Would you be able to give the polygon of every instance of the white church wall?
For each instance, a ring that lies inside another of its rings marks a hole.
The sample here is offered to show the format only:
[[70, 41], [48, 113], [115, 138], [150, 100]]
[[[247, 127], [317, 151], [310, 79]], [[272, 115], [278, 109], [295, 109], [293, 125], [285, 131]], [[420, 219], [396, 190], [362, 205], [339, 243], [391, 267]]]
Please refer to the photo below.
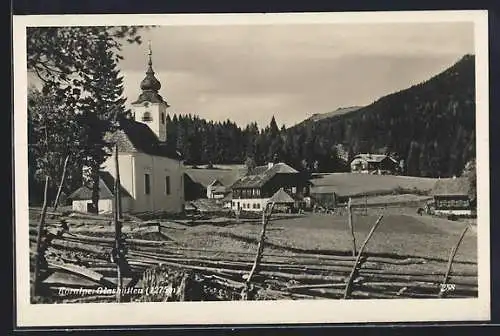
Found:
[[[151, 211], [164, 211], [176, 213], [182, 211], [184, 200], [183, 173], [182, 162], [164, 157], [153, 156], [142, 153], [136, 153], [134, 156], [135, 164], [133, 168], [136, 182], [135, 189], [135, 199], [133, 209], [134, 212]], [[146, 195], [145, 174], [149, 174], [150, 178], [150, 192]], [[166, 177], [170, 176], [170, 192], [166, 194]]]

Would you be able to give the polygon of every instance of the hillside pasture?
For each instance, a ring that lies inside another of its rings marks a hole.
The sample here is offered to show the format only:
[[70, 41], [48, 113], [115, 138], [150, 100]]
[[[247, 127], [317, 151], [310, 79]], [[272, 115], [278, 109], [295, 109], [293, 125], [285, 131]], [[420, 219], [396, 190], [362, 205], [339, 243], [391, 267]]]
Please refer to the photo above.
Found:
[[380, 175], [349, 173], [319, 173], [313, 175], [311, 180], [312, 186], [311, 191], [314, 193], [329, 193], [334, 192], [341, 196], [346, 196], [373, 195], [395, 193], [410, 193], [414, 194], [430, 192], [438, 179], [431, 178], [404, 176], [390, 175]]

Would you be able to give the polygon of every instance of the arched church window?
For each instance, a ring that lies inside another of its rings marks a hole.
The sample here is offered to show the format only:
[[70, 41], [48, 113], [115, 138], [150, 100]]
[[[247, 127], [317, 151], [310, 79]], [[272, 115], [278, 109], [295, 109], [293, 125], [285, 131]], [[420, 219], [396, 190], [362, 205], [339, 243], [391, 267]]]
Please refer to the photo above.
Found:
[[142, 121], [146, 121], [147, 122], [152, 121], [152, 117], [150, 112], [148, 111], [144, 112], [144, 113], [142, 117]]

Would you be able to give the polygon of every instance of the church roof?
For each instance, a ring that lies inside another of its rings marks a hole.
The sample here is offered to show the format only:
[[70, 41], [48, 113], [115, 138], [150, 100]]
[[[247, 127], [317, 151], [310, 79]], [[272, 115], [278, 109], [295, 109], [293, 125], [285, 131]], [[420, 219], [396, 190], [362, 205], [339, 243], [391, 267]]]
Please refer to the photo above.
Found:
[[139, 96], [137, 100], [131, 103], [134, 104], [140, 104], [144, 102], [157, 103], [162, 103], [166, 104], [166, 108], [170, 106], [157, 91], [143, 91]]
[[118, 145], [119, 152], [139, 152], [155, 156], [166, 157], [176, 160], [182, 160], [182, 155], [174, 149], [170, 148], [165, 142], [160, 142], [155, 134], [146, 124], [129, 119], [124, 118], [119, 121], [118, 130], [108, 136], [107, 140]]
[[[99, 199], [104, 200], [108, 199], [112, 199], [114, 195], [114, 186], [115, 180], [113, 176], [108, 172], [102, 171], [104, 172], [100, 172], [99, 187]], [[72, 193], [68, 198], [75, 200], [90, 200], [92, 197], [92, 189], [89, 187], [84, 185]], [[119, 185], [121, 197], [131, 197], [128, 191], [121, 185]]]

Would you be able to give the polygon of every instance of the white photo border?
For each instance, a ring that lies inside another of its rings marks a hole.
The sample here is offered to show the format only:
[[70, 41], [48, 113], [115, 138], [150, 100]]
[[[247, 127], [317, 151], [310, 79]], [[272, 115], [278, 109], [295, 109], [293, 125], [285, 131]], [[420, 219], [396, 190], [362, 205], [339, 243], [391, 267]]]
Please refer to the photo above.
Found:
[[[470, 321], [488, 321], [490, 317], [490, 246], [489, 183], [489, 147], [488, 14], [485, 10], [463, 11], [365, 12], [261, 14], [175, 14], [141, 15], [65, 15], [13, 16], [14, 112], [15, 238], [15, 280], [16, 322], [18, 327], [37, 327], [181, 325], [290, 324], [332, 323]], [[478, 240], [478, 299], [413, 299], [265, 301], [197, 302], [48, 304], [30, 304], [29, 259], [27, 122], [27, 99], [26, 28], [31, 26], [152, 25], [210, 25], [295, 24], [333, 23], [354, 24], [367, 23], [454, 22], [474, 22], [476, 85], [476, 134], [478, 210], [477, 236]]]

